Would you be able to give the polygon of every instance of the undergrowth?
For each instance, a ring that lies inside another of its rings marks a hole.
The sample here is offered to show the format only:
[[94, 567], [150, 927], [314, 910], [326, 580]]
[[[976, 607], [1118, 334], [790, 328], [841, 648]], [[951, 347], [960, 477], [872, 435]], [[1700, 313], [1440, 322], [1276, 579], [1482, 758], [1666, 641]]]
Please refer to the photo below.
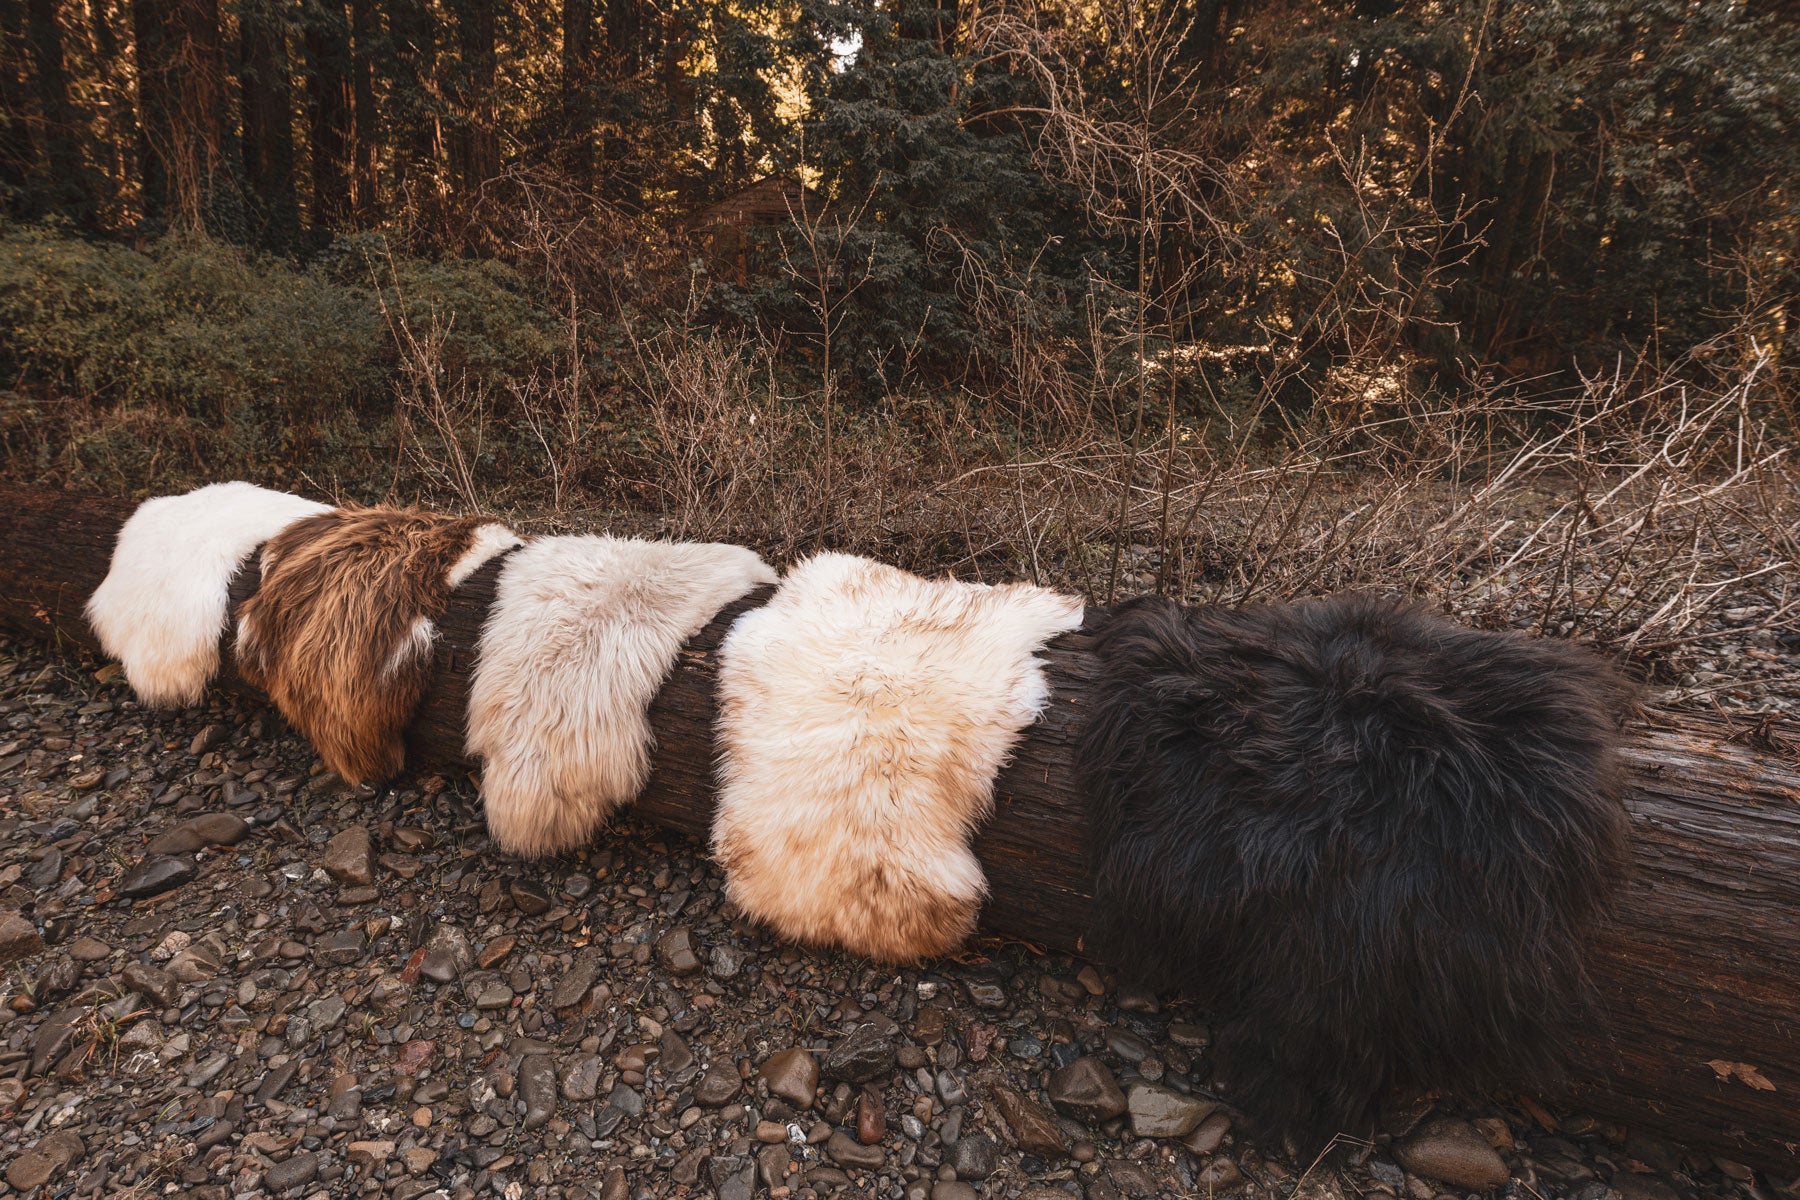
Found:
[[1800, 707], [1800, 483], [1790, 456], [1795, 418], [1781, 372], [1753, 339], [1722, 339], [1671, 362], [1636, 361], [1568, 388], [1424, 377], [1395, 344], [1339, 358], [1296, 400], [1264, 349], [1159, 346], [1096, 321], [1087, 346], [1034, 341], [1027, 316], [995, 304], [996, 337], [1012, 337], [1011, 372], [998, 381], [930, 384], [901, 370], [874, 384], [819, 371], [786, 334], [696, 324], [697, 300], [655, 313], [583, 306], [553, 271], [528, 272], [496, 262], [407, 259], [372, 234], [302, 266], [189, 240], [135, 250], [19, 227], [0, 230], [0, 321], [11, 388], [0, 393], [0, 449], [11, 480], [143, 496], [234, 476], [336, 499], [417, 503], [498, 513], [533, 531], [596, 530], [749, 543], [780, 563], [826, 548], [870, 554], [921, 572], [1054, 583], [1103, 604], [1151, 590], [1198, 602], [1245, 603], [1357, 588], [1416, 599], [1480, 624], [1585, 640], [1693, 702]]

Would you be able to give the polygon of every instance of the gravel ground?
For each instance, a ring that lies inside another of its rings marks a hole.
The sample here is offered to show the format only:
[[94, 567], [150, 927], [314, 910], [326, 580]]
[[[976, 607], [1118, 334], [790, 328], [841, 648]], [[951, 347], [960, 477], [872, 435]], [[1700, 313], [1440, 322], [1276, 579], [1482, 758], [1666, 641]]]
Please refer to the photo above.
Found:
[[346, 790], [274, 714], [231, 702], [164, 715], [140, 710], [113, 669], [0, 642], [0, 1195], [392, 1197], [872, 1196], [892, 1200], [1237, 1195], [1335, 1200], [1354, 1194], [1424, 1200], [1496, 1188], [1516, 1200], [1685, 1200], [1786, 1195], [1742, 1167], [1573, 1114], [1549, 1128], [1521, 1109], [1392, 1112], [1380, 1139], [1330, 1167], [1302, 1164], [1244, 1140], [1209, 1091], [1204, 1015], [1122, 987], [1081, 961], [984, 941], [959, 960], [899, 971], [777, 943], [732, 911], [716, 869], [695, 844], [629, 822], [583, 856], [522, 866], [489, 847], [468, 781], [415, 777], [380, 793]]

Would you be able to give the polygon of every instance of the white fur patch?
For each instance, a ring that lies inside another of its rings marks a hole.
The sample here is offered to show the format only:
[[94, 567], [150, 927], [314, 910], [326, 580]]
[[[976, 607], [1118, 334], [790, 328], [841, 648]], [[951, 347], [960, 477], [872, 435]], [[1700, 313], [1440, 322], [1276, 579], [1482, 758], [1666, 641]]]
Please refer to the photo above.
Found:
[[438, 633], [436, 626], [429, 618], [421, 616], [415, 618], [404, 637], [395, 645], [383, 666], [382, 675], [384, 679], [391, 679], [404, 667], [414, 660], [429, 657], [433, 651]]
[[503, 525], [495, 523], [481, 526], [474, 533], [469, 548], [450, 569], [447, 576], [448, 587], [455, 589], [495, 556], [509, 549], [523, 544], [523, 540], [515, 533]]
[[1024, 583], [994, 586], [924, 579], [860, 557], [823, 553], [791, 571], [770, 603], [741, 617], [720, 648], [721, 793], [713, 831], [713, 850], [727, 871], [729, 895], [741, 908], [791, 939], [837, 945], [881, 959], [905, 960], [946, 952], [967, 936], [987, 887], [969, 837], [991, 809], [994, 779], [1022, 731], [1042, 710], [1049, 692], [1036, 651], [1057, 634], [1081, 625], [1081, 601]]
[[144, 501], [120, 530], [107, 577], [88, 601], [86, 613], [107, 654], [119, 660], [137, 696], [148, 705], [163, 706], [197, 702], [218, 668], [218, 645], [226, 624], [231, 580], [253, 550], [295, 521], [331, 510], [328, 505], [238, 481], [206, 486], [182, 495]]
[[647, 711], [683, 644], [727, 604], [777, 576], [752, 550], [731, 545], [666, 543], [593, 536], [539, 538], [509, 557], [499, 576], [470, 689], [467, 750], [483, 760], [482, 791], [490, 833], [504, 849], [528, 856], [556, 853], [585, 844], [613, 810], [635, 798], [648, 775], [653, 741]]

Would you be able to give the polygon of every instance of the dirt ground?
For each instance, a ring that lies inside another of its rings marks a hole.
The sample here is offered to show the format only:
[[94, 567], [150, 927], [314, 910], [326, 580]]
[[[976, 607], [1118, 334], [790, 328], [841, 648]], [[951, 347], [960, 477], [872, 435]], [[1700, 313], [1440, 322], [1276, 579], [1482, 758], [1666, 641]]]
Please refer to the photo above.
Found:
[[7, 1192], [55, 1196], [388, 1196], [397, 1197], [874, 1196], [890, 1200], [1241, 1195], [1252, 1198], [1433, 1197], [1491, 1190], [1521, 1200], [1665, 1200], [1788, 1195], [1744, 1167], [1570, 1112], [1549, 1129], [1522, 1108], [1421, 1105], [1388, 1115], [1383, 1135], [1330, 1164], [1301, 1163], [1242, 1137], [1230, 1110], [1210, 1094], [1206, 1014], [1117, 984], [1089, 963], [984, 941], [959, 959], [900, 971], [778, 943], [735, 913], [703, 848], [627, 820], [583, 854], [526, 866], [491, 848], [467, 779], [411, 776], [383, 791], [347, 790], [274, 713], [227, 698], [174, 714], [142, 710], [112, 667], [0, 642], [0, 1153]]

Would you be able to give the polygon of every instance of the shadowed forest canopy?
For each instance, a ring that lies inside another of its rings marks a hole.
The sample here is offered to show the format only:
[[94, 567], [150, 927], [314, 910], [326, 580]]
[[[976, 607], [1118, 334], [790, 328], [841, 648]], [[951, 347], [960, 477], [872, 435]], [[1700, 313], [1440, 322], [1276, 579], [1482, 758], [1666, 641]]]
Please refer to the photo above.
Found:
[[1800, 176], [1800, 23], [1776, 4], [1619, 0], [1100, 3], [1046, 3], [1036, 7], [774, 0], [561, 0], [0, 0], [0, 187], [9, 215], [142, 239], [167, 229], [202, 231], [247, 248], [314, 253], [337, 233], [387, 227], [442, 253], [505, 253], [509, 209], [550, 181], [624, 220], [673, 231], [687, 214], [771, 174], [806, 172], [856, 225], [846, 257], [889, 286], [856, 324], [873, 343], [899, 343], [922, 327], [960, 342], [975, 270], [1000, 288], [1060, 292], [1065, 318], [1097, 287], [1136, 287], [1138, 241], [1152, 242], [1147, 282], [1180, 337], [1255, 339], [1258, 325], [1302, 323], [1341, 281], [1348, 256], [1382, 295], [1419, 289], [1398, 319], [1433, 352], [1549, 369], [1573, 350], [1694, 344], [1799, 285], [1794, 180]]
[[111, 405], [158, 400], [202, 432], [227, 427], [282, 443], [272, 429], [386, 407], [426, 375], [487, 389], [495, 411], [516, 409], [540, 369], [582, 358], [595, 387], [618, 383], [663, 328], [747, 340], [783, 380], [806, 379], [828, 422], [933, 390], [1042, 422], [1075, 408], [1127, 434], [1166, 401], [1173, 421], [1284, 422], [1381, 376], [1412, 395], [1508, 382], [1554, 392], [1625, 362], [1703, 373], [1757, 368], [1760, 386], [1786, 394], [1800, 315], [1800, 20], [1773, 0], [1271, 0], [1043, 0], [996, 4], [912, 0], [0, 0], [0, 366], [35, 420], [43, 397]]

